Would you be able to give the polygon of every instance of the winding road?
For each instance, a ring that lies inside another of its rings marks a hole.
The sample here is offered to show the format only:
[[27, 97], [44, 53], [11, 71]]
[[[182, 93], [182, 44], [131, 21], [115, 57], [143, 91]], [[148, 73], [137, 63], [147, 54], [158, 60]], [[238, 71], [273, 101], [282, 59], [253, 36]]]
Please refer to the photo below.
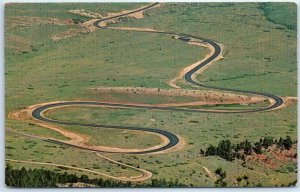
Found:
[[[213, 40], [208, 39], [187, 34], [159, 31], [139, 30], [138, 32], [162, 34], [172, 36], [177, 36], [177, 39], [187, 42], [192, 41], [198, 41], [198, 42], [210, 45], [213, 49], [212, 54], [206, 59], [193, 68], [188, 71], [184, 74], [184, 79], [189, 83], [194, 86], [216, 90], [244, 94], [248, 94], [257, 96], [261, 96], [273, 101], [269, 106], [260, 108], [239, 110], [229, 110], [225, 111], [216, 109], [212, 110], [208, 109], [193, 109], [170, 107], [161, 107], [145, 105], [123, 104], [110, 103], [106, 102], [86, 101], [69, 101], [57, 102], [40, 106], [34, 109], [31, 114], [34, 119], [42, 122], [61, 125], [72, 125], [86, 127], [91, 127], [104, 129], [106, 128], [111, 129], [111, 128], [115, 129], [126, 130], [141, 131], [161, 135], [169, 140], [165, 145], [164, 145], [154, 149], [135, 151], [126, 151], [118, 152], [107, 150], [100, 150], [92, 149], [80, 146], [81, 145], [72, 144], [62, 141], [51, 139], [42, 139], [45, 141], [62, 145], [80, 148], [95, 152], [117, 153], [136, 154], [146, 154], [160, 152], [168, 150], [176, 146], [180, 140], [177, 135], [167, 131], [154, 128], [149, 128], [129, 126], [110, 125], [86, 123], [63, 121], [49, 118], [44, 115], [44, 112], [58, 107], [77, 106], [85, 106], [108, 107], [120, 108], [153, 110], [186, 112], [197, 113], [246, 113], [266, 111], [280, 107], [283, 103], [283, 99], [275, 95], [253, 91], [233, 89], [217, 87], [205, 85], [197, 81], [194, 77], [197, 72], [216, 60], [222, 53], [222, 49], [220, 45]], [[92, 24], [99, 29], [112, 30], [119, 30], [115, 28], [105, 27], [101, 26], [101, 22], [104, 22], [113, 19], [125, 16], [152, 8], [159, 3], [154, 3], [152, 4], [130, 12], [118, 15], [97, 20]]]
[[[152, 153], [166, 150], [173, 147], [177, 145], [180, 139], [174, 134], [167, 131], [151, 128], [136, 127], [128, 126], [108, 125], [94, 124], [74, 122], [69, 122], [51, 119], [43, 116], [42, 114], [44, 110], [45, 111], [55, 107], [76, 106], [83, 106], [90, 105], [102, 107], [113, 107], [118, 108], [122, 107], [129, 108], [153, 110], [174, 111], [188, 112], [203, 113], [244, 113], [264, 111], [274, 109], [278, 107], [283, 104], [283, 100], [279, 97], [271, 94], [252, 91], [248, 91], [233, 89], [215, 87], [202, 84], [196, 81], [193, 77], [195, 73], [207, 65], [215, 60], [221, 53], [221, 48], [218, 43], [212, 40], [191, 35], [188, 34], [168, 32], [158, 31], [141, 31], [139, 32], [152, 33], [156, 33], [175, 36], [175, 35], [180, 37], [177, 39], [187, 42], [192, 39], [197, 40], [210, 45], [215, 49], [212, 55], [201, 63], [189, 71], [184, 75], [184, 79], [188, 82], [195, 86], [217, 90], [224, 91], [239, 93], [244, 94], [249, 94], [266, 97], [275, 101], [272, 105], [262, 108], [243, 110], [235, 111], [237, 110], [228, 111], [218, 110], [196, 109], [173, 108], [169, 107], [155, 107], [139, 105], [139, 106], [133, 104], [131, 105], [111, 103], [104, 102], [86, 101], [71, 101], [59, 102], [52, 104], [45, 105], [37, 108], [32, 112], [32, 116], [36, 119], [42, 121], [55, 124], [68, 125], [73, 125], [86, 127], [107, 128], [111, 128], [115, 129], [141, 131], [159, 134], [165, 136], [169, 140], [167, 144], [159, 148], [145, 151], [131, 152], [119, 152], [117, 153], [140, 154]], [[157, 5], [157, 2], [150, 5], [133, 11], [128, 13], [106, 18], [100, 19], [93, 23], [94, 26], [101, 29], [111, 29], [99, 26], [101, 22], [128, 15], [141, 11], [143, 11]], [[47, 140], [51, 142], [80, 148], [84, 148], [79, 146], [70, 144], [64, 142], [51, 139]], [[101, 152], [116, 153], [116, 152], [97, 150], [91, 150], [94, 151]]]

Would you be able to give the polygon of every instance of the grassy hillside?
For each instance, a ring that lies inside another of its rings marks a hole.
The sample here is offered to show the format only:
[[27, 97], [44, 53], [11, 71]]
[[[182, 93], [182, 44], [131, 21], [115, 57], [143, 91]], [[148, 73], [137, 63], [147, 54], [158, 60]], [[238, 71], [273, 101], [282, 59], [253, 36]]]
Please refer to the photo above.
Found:
[[[165, 36], [159, 35], [140, 33], [130, 33], [114, 31], [98, 30], [96, 32], [71, 39], [63, 40], [57, 43], [50, 42], [50, 45], [42, 48], [35, 52], [22, 53], [16, 57], [7, 55], [7, 66], [5, 70], [6, 86], [6, 104], [7, 112], [37, 103], [58, 100], [70, 100], [78, 98], [82, 98], [89, 99], [90, 97], [87, 93], [88, 88], [93, 88], [101, 86], [120, 86], [164, 88], [169, 86], [165, 83], [177, 74], [178, 70], [204, 56], [206, 50], [193, 46], [189, 46], [183, 42], [177, 41]], [[127, 58], [127, 53], [133, 50], [131, 56]], [[176, 52], [176, 56], [169, 57]], [[23, 75], [30, 77], [25, 79]]]
[[138, 8], [142, 6], [147, 5], [147, 3], [62, 3], [64, 4], [56, 3], [9, 3], [6, 4], [5, 15], [9, 17], [12, 16], [24, 16], [45, 17], [47, 18], [52, 17], [56, 18], [67, 19], [71, 18], [74, 19], [76, 18], [87, 19], [87, 18], [70, 14], [67, 11], [77, 9], [82, 9], [93, 12], [98, 12], [105, 16], [109, 13], [119, 12], [125, 10], [129, 10]]
[[[169, 31], [182, 32], [212, 39], [224, 45], [224, 58], [213, 65], [204, 73], [198, 76], [199, 81], [209, 85], [232, 88], [246, 89], [259, 91], [282, 95], [296, 96], [297, 91], [296, 51], [296, 30], [291, 30], [283, 25], [295, 26], [296, 22], [296, 6], [292, 3], [284, 3], [280, 4], [274, 3], [261, 4], [257, 3], [194, 3], [188, 4], [176, 3], [162, 5], [162, 7], [153, 11], [149, 11], [146, 18], [142, 20], [136, 20], [125, 25], [131, 26], [146, 27]], [[260, 8], [271, 10], [267, 13]]]
[[[192, 46], [164, 35], [134, 32], [99, 30], [89, 33], [81, 33], [83, 26], [71, 22], [77, 19], [85, 22], [88, 18], [68, 13], [70, 9], [82, 9], [98, 12], [104, 15], [108, 13], [137, 8], [146, 4], [96, 4], [92, 3], [78, 4], [66, 4], [49, 3], [45, 4], [6, 4], [5, 11], [5, 104], [6, 117], [12, 112], [34, 104], [60, 100], [96, 100], [101, 101], [101, 97], [90, 89], [103, 86], [110, 87], [131, 87], [170, 88], [167, 84], [181, 69], [204, 57], [210, 51], [204, 47]], [[255, 3], [166, 3], [155, 9], [146, 11], [144, 19], [126, 19], [110, 26], [124, 26], [152, 28], [160, 30], [191, 34], [212, 39], [224, 45], [224, 58], [211, 65], [206, 71], [197, 77], [199, 81], [209, 85], [270, 93], [282, 96], [296, 96], [297, 89], [295, 4], [287, 3], [278, 4], [274, 3], [259, 4]], [[110, 158], [150, 170], [154, 174], [152, 179], [161, 179], [174, 180], [179, 177], [181, 183], [191, 186], [215, 186], [214, 182], [203, 169], [203, 165], [213, 172], [220, 166], [226, 171], [229, 185], [237, 186], [236, 178], [245, 173], [249, 178], [250, 185], [255, 186], [260, 182], [264, 186], [285, 185], [295, 180], [297, 170], [295, 162], [282, 162], [274, 166], [258, 161], [248, 166], [243, 166], [239, 161], [229, 162], [217, 157], [201, 157], [199, 151], [211, 145], [216, 145], [221, 139], [229, 139], [233, 144], [247, 139], [253, 143], [266, 135], [276, 138], [290, 135], [294, 141], [297, 136], [297, 123], [296, 104], [276, 111], [244, 114], [225, 114], [169, 112], [150, 110], [132, 110], [99, 108], [64, 108], [50, 112], [50, 117], [67, 121], [79, 121], [89, 123], [148, 127], [166, 130], [182, 137], [188, 145], [180, 151], [170, 153], [153, 155], [137, 155], [107, 154]], [[11, 133], [6, 133], [6, 158], [67, 164], [105, 172], [115, 175], [133, 176], [137, 174], [134, 170], [124, 169], [97, 157], [93, 154], [78, 149], [68, 148], [22, 137]], [[157, 144], [160, 140], [154, 135], [140, 134], [136, 132], [124, 132], [112, 129], [102, 130], [71, 126], [65, 126], [62, 128], [91, 136], [90, 143], [120, 147], [125, 146], [142, 148]], [[6, 127], [42, 136], [65, 140], [66, 138], [51, 130], [26, 122], [6, 118]], [[162, 101], [194, 101], [195, 98], [164, 98], [160, 96], [142, 98], [115, 94], [113, 99], [122, 101], [127, 98], [149, 103], [158, 103]], [[50, 39], [55, 35], [69, 31], [76, 31], [77, 35], [57, 41]], [[63, 171], [52, 167], [34, 165], [33, 167]], [[182, 80], [179, 84], [188, 89], [192, 88]], [[13, 163], [14, 166], [32, 167], [31, 165]], [[76, 171], [68, 170], [69, 173], [80, 173]], [[227, 108], [221, 104], [218, 108]], [[89, 177], [97, 177], [91, 173]]]
[[286, 27], [291, 30], [297, 30], [297, 11], [296, 6], [298, 5], [291, 3], [263, 3], [259, 5], [259, 8], [263, 10], [264, 12], [264, 14], [268, 20], [276, 24], [280, 24]]

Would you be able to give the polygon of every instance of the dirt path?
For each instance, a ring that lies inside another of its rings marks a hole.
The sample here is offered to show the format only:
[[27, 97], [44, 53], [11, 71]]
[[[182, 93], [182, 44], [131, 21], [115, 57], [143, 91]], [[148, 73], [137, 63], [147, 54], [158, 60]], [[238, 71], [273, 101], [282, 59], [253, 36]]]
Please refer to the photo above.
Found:
[[207, 167], [203, 166], [202, 167], [207, 175], [215, 182], [217, 179], [216, 177]]
[[154, 175], [151, 172], [144, 169], [139, 168], [123, 163], [120, 162], [104, 156], [99, 153], [96, 153], [96, 155], [104, 159], [113, 163], [133, 169], [142, 173], [142, 177], [141, 175], [139, 176], [129, 177], [132, 179], [138, 179], [136, 180], [134, 181], [140, 181], [148, 179], [152, 177]]
[[[54, 166], [59, 166], [64, 167], [69, 169], [73, 169], [83, 171], [89, 172], [108, 177], [123, 181], [142, 181], [151, 178], [153, 174], [151, 172], [144, 169], [138, 168], [112, 159], [100, 154], [101, 153], [94, 153], [98, 156], [112, 163], [120, 165], [137, 171], [141, 173], [140, 175], [134, 176], [128, 177], [130, 178], [124, 177], [117, 177], [111, 176], [107, 174], [90, 170], [89, 169], [79, 168], [71, 166], [59, 164], [51, 163], [37, 162], [20, 160], [8, 159], [5, 160], [8, 161], [22, 163], [27, 163], [43, 165]], [[12, 133], [15, 133], [19, 135], [23, 136], [40, 140], [45, 140], [46, 138], [41, 137], [31, 134], [26, 133], [9, 128], [6, 128], [6, 131], [8, 131]]]
[[98, 156], [112, 163], [118, 164], [128, 168], [133, 169], [139, 172], [141, 172], [141, 174], [137, 176], [125, 177], [118, 177], [106, 174], [107, 173], [99, 172], [83, 168], [75, 167], [67, 165], [52, 163], [38, 162], [22, 160], [8, 159], [5, 160], [7, 161], [17, 163], [24, 163], [42, 165], [59, 167], [63, 167], [69, 169], [81, 171], [95, 174], [114, 179], [121, 181], [127, 181], [134, 182], [146, 180], [152, 177], [152, 173], [146, 170], [138, 168], [119, 162], [103, 156], [99, 154], [95, 154]]
[[[89, 145], [88, 142], [90, 138], [90, 136], [89, 136], [71, 131], [64, 129], [59, 126], [50, 124], [49, 123], [35, 120], [33, 120], [32, 113], [35, 109], [44, 105], [53, 104], [57, 102], [47, 102], [49, 103], [45, 103], [31, 106], [23, 110], [10, 113], [9, 117], [12, 119], [21, 120], [27, 120], [31, 122], [33, 124], [55, 131], [68, 138], [70, 139], [68, 141], [64, 141], [56, 139], [51, 138], [52, 140], [69, 144], [79, 147], [91, 150], [108, 151], [118, 153], [119, 153], [142, 152], [157, 149], [162, 147], [168, 144], [169, 140], [163, 135], [155, 133], [147, 132], [141, 130], [133, 131], [142, 134], [152, 134], [160, 138], [161, 142], [157, 145], [141, 149], [130, 149], [114, 147], [104, 146], [97, 146]], [[85, 105], [88, 107], [94, 107], [96, 106], [90, 105]], [[46, 117], [45, 113], [48, 111], [44, 111], [42, 115]], [[184, 142], [182, 138], [181, 142]], [[65, 101], [61, 101], [59, 102], [63, 102]], [[82, 105], [79, 106], [82, 107]]]

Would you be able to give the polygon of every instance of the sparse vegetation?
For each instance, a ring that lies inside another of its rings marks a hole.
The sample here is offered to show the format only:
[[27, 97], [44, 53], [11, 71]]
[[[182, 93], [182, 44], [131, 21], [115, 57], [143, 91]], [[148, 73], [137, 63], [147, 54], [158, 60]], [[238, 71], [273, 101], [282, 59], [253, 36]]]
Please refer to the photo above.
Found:
[[215, 170], [215, 174], [217, 175], [217, 180], [215, 182], [216, 187], [226, 187], [227, 185], [226, 181], [225, 180], [226, 176], [226, 172], [220, 167]]
[[[5, 170], [5, 182], [7, 186], [16, 187], [57, 187], [64, 184], [70, 184], [81, 183], [86, 184], [82, 186], [87, 186], [96, 187], [187, 187], [187, 186], [178, 182], [178, 180], [172, 181], [167, 181], [164, 179], [158, 180], [153, 178], [149, 184], [139, 184], [133, 183], [108, 180], [100, 179], [102, 178], [91, 179], [86, 175], [82, 175], [79, 177], [74, 174], [69, 174], [65, 172], [64, 173], [60, 173], [53, 171], [42, 169], [26, 169], [24, 166], [20, 169], [15, 169], [8, 163]], [[85, 185], [90, 184], [92, 185]]]
[[[237, 182], [238, 182], [238, 186], [243, 186], [244, 187], [249, 186], [250, 182], [249, 184], [249, 177], [246, 175], [242, 175], [244, 176], [240, 176], [236, 178]], [[261, 184], [256, 185], [259, 186], [261, 186]]]

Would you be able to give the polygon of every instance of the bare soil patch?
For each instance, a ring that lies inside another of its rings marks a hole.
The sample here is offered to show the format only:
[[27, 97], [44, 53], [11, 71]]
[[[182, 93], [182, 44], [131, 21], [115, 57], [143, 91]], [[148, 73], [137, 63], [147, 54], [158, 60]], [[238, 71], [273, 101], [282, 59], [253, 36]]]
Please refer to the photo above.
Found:
[[95, 12], [87, 11], [83, 9], [78, 9], [74, 10], [69, 10], [68, 13], [72, 13], [73, 14], [82, 16], [96, 19], [97, 18], [103, 18], [103, 16], [99, 13]]
[[[133, 87], [97, 87], [99, 88], [94, 88], [87, 90], [91, 93], [95, 94], [99, 94], [99, 98], [104, 98], [110, 99], [109, 94], [119, 93], [124, 94], [124, 96], [128, 95], [132, 98], [137, 97], [146, 97], [153, 96], [151, 97], [160, 96], [165, 96], [166, 98], [175, 97], [188, 97], [186, 102], [176, 102], [176, 101], [169, 103], [164, 103], [164, 102], [157, 104], [151, 104], [153, 106], [171, 107], [178, 106], [206, 105], [225, 104], [240, 104], [244, 105], [245, 104], [261, 102], [265, 100], [265, 97], [255, 96], [250, 96], [231, 93], [214, 91], [200, 90], [175, 89], [159, 89], [155, 88]], [[136, 105], [140, 104], [132, 99], [132, 103]], [[190, 98], [194, 98], [192, 102], [188, 100]], [[119, 102], [122, 103], [131, 103], [129, 102]], [[129, 99], [125, 97], [124, 101]], [[142, 103], [142, 105], [151, 105]], [[118, 103], [118, 101], [113, 101]]]
[[292, 97], [286, 96], [281, 98], [284, 100], [284, 103], [286, 106], [297, 105], [297, 99], [298, 101], [297, 97]]
[[252, 161], [257, 161], [263, 164], [263, 165], [272, 169], [276, 169], [285, 164], [288, 162], [291, 162], [296, 163], [297, 161], [297, 153], [296, 144], [294, 144], [292, 148], [288, 150], [286, 149], [279, 149], [274, 145], [267, 148], [264, 154], [258, 154], [254, 153], [246, 157], [246, 160], [247, 162]]
[[127, 27], [109, 27], [109, 29], [117, 30], [132, 31], [144, 31], [153, 32], [157, 31], [157, 30], [149, 28], [141, 28]]
[[55, 42], [57, 42], [63, 39], [65, 39], [77, 36], [78, 35], [81, 33], [86, 33], [91, 32], [90, 29], [82, 27], [80, 28], [71, 28], [66, 31], [56, 34], [51, 37], [51, 41], [52, 40]]

